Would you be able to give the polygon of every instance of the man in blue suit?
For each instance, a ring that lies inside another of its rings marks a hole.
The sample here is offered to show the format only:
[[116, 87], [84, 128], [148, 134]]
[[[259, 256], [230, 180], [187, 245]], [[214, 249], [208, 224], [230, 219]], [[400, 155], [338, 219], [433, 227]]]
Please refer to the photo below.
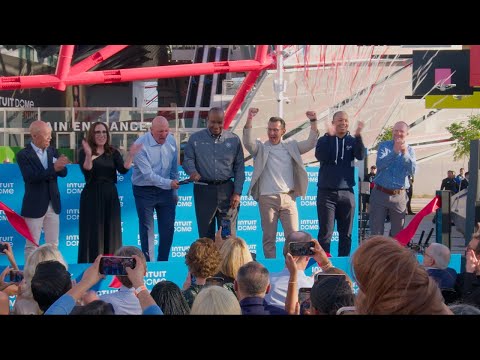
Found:
[[[70, 162], [66, 156], [60, 155], [57, 149], [50, 147], [51, 135], [52, 130], [48, 123], [37, 119], [30, 126], [29, 131], [33, 141], [17, 153], [17, 159], [25, 184], [25, 192], [22, 205], [21, 214], [25, 219], [33, 238], [38, 244], [43, 227], [45, 235], [45, 242], [58, 246], [59, 238], [59, 214], [61, 210], [60, 197], [57, 181], [57, 176], [64, 177], [68, 174], [66, 165]], [[32, 242], [26, 241], [24, 253], [26, 262], [28, 257], [36, 247]]]

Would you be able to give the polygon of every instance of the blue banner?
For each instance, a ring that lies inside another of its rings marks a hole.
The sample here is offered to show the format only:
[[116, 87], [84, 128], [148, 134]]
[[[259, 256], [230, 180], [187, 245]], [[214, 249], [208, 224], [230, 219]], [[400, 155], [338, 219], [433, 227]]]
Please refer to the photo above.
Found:
[[[77, 262], [80, 194], [85, 184], [83, 175], [78, 164], [68, 165], [68, 175], [64, 178], [57, 178], [61, 197], [62, 211], [60, 215], [60, 231], [59, 248], [67, 263], [73, 264]], [[193, 197], [193, 184], [181, 185], [178, 193], [179, 199], [176, 210], [175, 233], [169, 259], [173, 261], [178, 260], [183, 261], [190, 244], [198, 238], [198, 234]], [[242, 195], [237, 227], [237, 235], [243, 238], [249, 246], [251, 252], [256, 253], [259, 259], [263, 259], [262, 236], [260, 217], [258, 204], [250, 196]], [[140, 246], [138, 230], [138, 219], [131, 184], [131, 172], [124, 175], [117, 175], [117, 186], [121, 208], [123, 245], [129, 245]], [[0, 200], [20, 215], [22, 201], [24, 193], [24, 184], [19, 168], [17, 164], [0, 164]], [[300, 229], [310, 233], [312, 237], [317, 238], [319, 226], [316, 209], [316, 195], [317, 191], [318, 167], [307, 167], [309, 184], [306, 196], [297, 199]], [[0, 241], [11, 242], [19, 266], [24, 263], [23, 251], [26, 240], [13, 229], [3, 212], [0, 212]], [[358, 247], [358, 200], [357, 201], [352, 230], [352, 252]], [[285, 239], [282, 226], [279, 221], [277, 236], [277, 257], [283, 262], [282, 250]], [[253, 166], [246, 166], [246, 179], [242, 193], [246, 194], [249, 187], [253, 170]], [[332, 256], [336, 256], [338, 247], [338, 233], [335, 228], [332, 240], [331, 251]], [[158, 230], [155, 224], [155, 252], [158, 248]], [[188, 178], [185, 172], [179, 167], [180, 179]], [[7, 259], [0, 256], [0, 265], [7, 265]], [[354, 186], [355, 199], [358, 199], [358, 186]], [[44, 243], [42, 234], [40, 244]], [[354, 175], [358, 177], [357, 168]]]

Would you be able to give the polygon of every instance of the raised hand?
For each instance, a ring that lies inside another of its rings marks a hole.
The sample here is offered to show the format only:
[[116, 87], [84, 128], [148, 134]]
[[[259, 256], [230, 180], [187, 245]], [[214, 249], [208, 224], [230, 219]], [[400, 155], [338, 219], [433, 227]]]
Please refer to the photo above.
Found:
[[396, 154], [401, 153], [405, 154], [407, 149], [407, 145], [405, 141], [401, 139], [396, 139], [398, 140], [394, 140], [394, 147], [393, 149]]
[[252, 108], [254, 107], [250, 108], [249, 107], [247, 119], [253, 119], [253, 117], [255, 117], [259, 111], [259, 109], [257, 108]]
[[86, 140], [84, 138], [82, 141], [82, 146], [85, 153], [87, 157], [92, 155], [92, 150], [90, 146]]
[[315, 111], [310, 110], [306, 112], [306, 115], [307, 117], [310, 121], [317, 120], [317, 115]]
[[357, 128], [355, 132], [355, 136], [360, 136], [362, 129], [363, 131], [364, 126], [364, 122], [360, 121], [358, 121]]
[[137, 144], [133, 143], [130, 147], [129, 152], [130, 156], [134, 157], [143, 147], [143, 144]]

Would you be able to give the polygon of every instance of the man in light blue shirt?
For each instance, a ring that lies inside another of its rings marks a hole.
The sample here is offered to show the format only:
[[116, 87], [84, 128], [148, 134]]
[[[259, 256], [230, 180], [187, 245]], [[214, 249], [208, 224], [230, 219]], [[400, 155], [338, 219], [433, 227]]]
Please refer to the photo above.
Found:
[[406, 206], [408, 199], [406, 191], [410, 186], [408, 176], [415, 176], [416, 164], [416, 159], [414, 149], [406, 143], [406, 139], [409, 127], [405, 122], [401, 121], [395, 124], [393, 128], [393, 140], [385, 141], [381, 142], [378, 149], [376, 165], [377, 167], [377, 174], [375, 178], [375, 186], [370, 195], [370, 221], [371, 235], [384, 235], [384, 224], [387, 213], [389, 213], [391, 222], [391, 229], [390, 236], [394, 237], [399, 232], [403, 229], [406, 212]]
[[134, 161], [132, 177], [133, 190], [139, 222], [139, 232], [142, 250], [148, 262], [154, 259], [154, 227], [153, 210], [156, 210], [159, 232], [159, 245], [157, 261], [167, 261], [173, 240], [174, 231], [175, 211], [178, 199], [177, 190], [179, 188], [177, 159], [178, 155], [177, 145], [174, 138], [169, 132], [169, 125], [167, 119], [161, 116], [157, 116], [153, 119], [150, 131], [137, 139], [135, 144], [143, 144], [142, 150], [135, 156]]

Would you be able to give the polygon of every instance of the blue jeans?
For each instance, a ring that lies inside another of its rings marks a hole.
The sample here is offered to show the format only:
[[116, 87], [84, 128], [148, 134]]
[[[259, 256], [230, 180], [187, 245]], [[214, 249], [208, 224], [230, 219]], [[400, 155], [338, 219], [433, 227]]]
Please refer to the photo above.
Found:
[[147, 262], [154, 258], [154, 225], [153, 210], [155, 209], [157, 216], [159, 239], [159, 244], [157, 261], [168, 261], [170, 250], [173, 240], [176, 204], [173, 197], [173, 190], [166, 190], [151, 186], [137, 186], [133, 185], [133, 191], [139, 222], [139, 232], [142, 252], [146, 255]]

